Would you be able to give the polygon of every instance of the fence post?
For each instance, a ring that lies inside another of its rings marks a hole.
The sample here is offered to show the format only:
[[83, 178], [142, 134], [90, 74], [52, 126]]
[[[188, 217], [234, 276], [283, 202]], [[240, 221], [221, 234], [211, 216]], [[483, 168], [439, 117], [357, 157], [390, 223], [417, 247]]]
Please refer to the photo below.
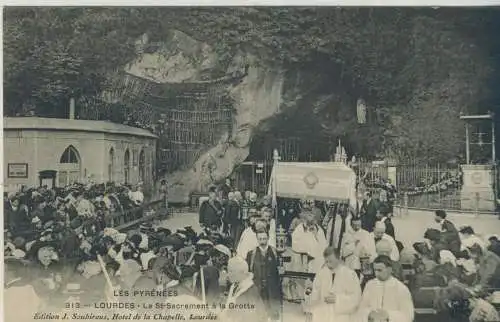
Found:
[[[429, 177], [429, 164], [426, 164], [425, 173], [424, 187], [430, 187], [429, 181], [430, 182], [432, 182], [430, 178]], [[424, 192], [426, 196], [427, 203], [427, 207], [428, 209], [431, 208], [430, 195], [430, 193], [426, 193]]]
[[403, 214], [406, 216], [410, 215], [409, 214], [408, 205], [409, 198], [408, 200], [408, 192], [404, 192], [404, 210]]
[[442, 204], [441, 197], [441, 178], [440, 165], [438, 162], [437, 167], [437, 175], [438, 193], [438, 203], [442, 209], [443, 208], [446, 209], [447, 207]]
[[476, 192], [475, 195], [475, 216], [478, 217], [479, 215], [479, 206], [480, 196], [478, 192]]

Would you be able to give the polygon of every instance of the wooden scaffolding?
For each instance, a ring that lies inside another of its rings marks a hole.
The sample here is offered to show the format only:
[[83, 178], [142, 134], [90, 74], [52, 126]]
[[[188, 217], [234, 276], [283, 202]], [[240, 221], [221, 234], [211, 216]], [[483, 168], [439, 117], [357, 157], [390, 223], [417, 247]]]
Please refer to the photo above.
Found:
[[158, 83], [125, 73], [119, 73], [112, 79], [108, 90], [98, 97], [80, 99], [78, 114], [79, 118], [84, 119], [108, 120], [115, 122], [148, 129], [152, 131], [160, 137], [157, 156], [157, 169], [161, 172], [170, 172], [192, 166], [203, 151], [216, 144], [225, 133], [231, 134], [232, 130], [234, 108], [233, 103], [228, 93], [228, 88], [244, 75], [225, 77], [210, 81], [190, 83]]

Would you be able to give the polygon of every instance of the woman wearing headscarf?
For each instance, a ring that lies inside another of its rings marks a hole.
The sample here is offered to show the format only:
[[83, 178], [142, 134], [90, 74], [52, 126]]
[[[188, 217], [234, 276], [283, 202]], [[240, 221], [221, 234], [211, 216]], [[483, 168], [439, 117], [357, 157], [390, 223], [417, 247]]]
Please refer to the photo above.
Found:
[[458, 270], [455, 256], [448, 250], [442, 250], [439, 254], [439, 262], [437, 266], [432, 270], [432, 273], [437, 275], [442, 279], [444, 284], [446, 285], [452, 281], [457, 281], [459, 277], [459, 270]]
[[476, 287], [484, 291], [488, 291], [498, 289], [500, 288], [500, 257], [493, 253], [489, 251], [484, 251], [479, 245], [475, 244], [469, 248], [469, 252], [471, 257], [476, 263], [478, 268], [477, 273]]

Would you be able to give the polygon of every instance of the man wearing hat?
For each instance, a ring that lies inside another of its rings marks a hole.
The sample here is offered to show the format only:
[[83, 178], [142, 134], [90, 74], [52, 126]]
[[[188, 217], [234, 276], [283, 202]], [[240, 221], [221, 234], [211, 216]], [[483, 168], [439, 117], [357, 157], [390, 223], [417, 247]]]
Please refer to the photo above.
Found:
[[209, 190], [209, 199], [203, 202], [200, 207], [199, 214], [199, 222], [202, 227], [208, 228], [212, 230], [220, 230], [222, 222], [223, 210], [221, 203], [216, 199], [216, 189], [213, 185]]

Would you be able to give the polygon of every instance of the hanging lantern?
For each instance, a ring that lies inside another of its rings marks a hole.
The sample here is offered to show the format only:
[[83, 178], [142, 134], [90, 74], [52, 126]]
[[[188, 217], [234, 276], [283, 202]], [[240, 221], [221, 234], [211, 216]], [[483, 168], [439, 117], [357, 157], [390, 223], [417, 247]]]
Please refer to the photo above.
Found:
[[279, 226], [276, 235], [276, 248], [277, 252], [284, 252], [286, 249], [287, 236], [286, 232], [280, 224]]

